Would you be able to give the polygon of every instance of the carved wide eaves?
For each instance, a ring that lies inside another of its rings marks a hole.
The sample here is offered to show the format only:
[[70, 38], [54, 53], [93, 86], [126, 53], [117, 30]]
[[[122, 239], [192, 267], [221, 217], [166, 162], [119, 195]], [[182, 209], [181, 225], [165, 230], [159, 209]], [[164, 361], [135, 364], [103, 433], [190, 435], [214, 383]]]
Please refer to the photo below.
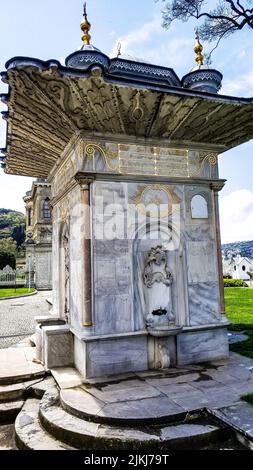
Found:
[[196, 144], [222, 146], [225, 150], [253, 138], [253, 105], [251, 101], [231, 99], [220, 96], [212, 96], [201, 93], [194, 93], [179, 88], [143, 86], [109, 80], [100, 75], [83, 76], [79, 74], [60, 74], [57, 69], [40, 69], [30, 65], [8, 70], [7, 81], [10, 87], [8, 99], [8, 129], [7, 136], [6, 169], [8, 173], [40, 177], [46, 177], [75, 132], [79, 130], [107, 135], [118, 135], [157, 139], [165, 139], [177, 144], [192, 146]]

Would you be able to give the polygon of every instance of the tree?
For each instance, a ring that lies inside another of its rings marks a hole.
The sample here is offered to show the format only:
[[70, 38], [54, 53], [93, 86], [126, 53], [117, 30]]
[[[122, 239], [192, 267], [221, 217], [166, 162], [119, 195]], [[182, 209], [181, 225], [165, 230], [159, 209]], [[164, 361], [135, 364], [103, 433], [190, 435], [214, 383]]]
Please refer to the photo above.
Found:
[[20, 225], [15, 227], [14, 228], [12, 232], [12, 238], [16, 241], [16, 245], [18, 250], [20, 249], [25, 240], [25, 227], [24, 225]]
[[218, 45], [222, 38], [227, 37], [235, 32], [247, 27], [253, 30], [253, 0], [240, 0], [236, 1], [226, 0], [217, 0], [216, 4], [213, 8], [213, 2], [205, 0], [159, 0], [166, 4], [162, 11], [163, 23], [163, 28], [168, 29], [174, 20], [180, 20], [185, 22], [192, 18], [203, 21], [199, 28], [199, 34], [201, 39], [209, 42], [213, 41], [217, 41], [215, 48], [211, 51], [210, 55]]
[[16, 251], [16, 242], [12, 239], [14, 238], [8, 237], [10, 238], [4, 238], [0, 240], [0, 252], [3, 253], [13, 254], [14, 255]]
[[7, 266], [8, 264], [11, 268], [15, 269], [16, 267], [16, 260], [14, 255], [9, 253], [4, 252], [0, 252], [0, 270], [1, 270]]

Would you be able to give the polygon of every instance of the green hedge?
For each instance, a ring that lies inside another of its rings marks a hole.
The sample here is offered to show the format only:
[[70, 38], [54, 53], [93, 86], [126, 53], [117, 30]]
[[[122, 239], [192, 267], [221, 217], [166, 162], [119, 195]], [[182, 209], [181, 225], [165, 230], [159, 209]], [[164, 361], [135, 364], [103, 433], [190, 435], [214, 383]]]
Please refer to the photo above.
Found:
[[224, 287], [248, 287], [248, 285], [245, 281], [238, 279], [230, 279], [226, 278], [225, 280], [224, 278]]

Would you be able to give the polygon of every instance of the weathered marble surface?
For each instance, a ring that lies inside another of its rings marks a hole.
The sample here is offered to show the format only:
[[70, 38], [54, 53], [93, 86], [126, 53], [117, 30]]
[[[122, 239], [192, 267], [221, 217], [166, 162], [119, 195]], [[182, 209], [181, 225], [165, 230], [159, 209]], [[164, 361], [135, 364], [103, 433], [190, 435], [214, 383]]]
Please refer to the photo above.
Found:
[[207, 282], [205, 283], [200, 283], [190, 284], [188, 288], [189, 298], [189, 307], [190, 325], [192, 326], [216, 323], [220, 321], [219, 304], [219, 287], [218, 282]]
[[64, 325], [65, 326], [51, 326], [43, 328], [43, 334], [45, 343], [44, 352], [45, 350], [45, 355], [44, 359], [46, 368], [50, 369], [56, 367], [60, 367], [69, 366], [74, 363], [73, 346], [73, 335], [69, 332], [69, 327]]
[[122, 373], [132, 371], [139, 371], [148, 369], [147, 348], [147, 336], [139, 336], [141, 337], [116, 338], [109, 340], [101, 340], [99, 341], [86, 343], [87, 353], [87, 377], [98, 377], [104, 375], [109, 375]]
[[177, 353], [178, 365], [191, 364], [214, 360], [227, 358], [229, 353], [228, 348], [227, 332], [226, 329], [215, 329], [211, 330], [198, 332], [188, 332], [177, 335]]
[[218, 281], [217, 280], [216, 253], [214, 243], [209, 241], [187, 241], [188, 278], [188, 282], [192, 284]]
[[38, 290], [52, 290], [52, 249], [51, 245], [43, 247], [35, 247], [35, 283]]

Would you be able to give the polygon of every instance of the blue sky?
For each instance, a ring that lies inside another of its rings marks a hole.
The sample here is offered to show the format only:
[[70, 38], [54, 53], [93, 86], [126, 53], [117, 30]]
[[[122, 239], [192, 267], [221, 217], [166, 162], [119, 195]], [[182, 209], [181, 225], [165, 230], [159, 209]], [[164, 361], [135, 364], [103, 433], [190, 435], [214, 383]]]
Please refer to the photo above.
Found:
[[[177, 74], [181, 77], [194, 67], [194, 22], [185, 23], [175, 22], [168, 32], [161, 28], [161, 12], [162, 2], [155, 3], [154, 0], [88, 0], [89, 19], [92, 24], [92, 44], [111, 56], [115, 55], [118, 42], [122, 43], [122, 52], [155, 63], [174, 68]], [[1, 15], [0, 20], [0, 69], [4, 71], [4, 64], [11, 56], [22, 55], [47, 59], [54, 58], [62, 61], [68, 54], [81, 47], [81, 32], [79, 27], [82, 16], [82, 0], [45, 0], [41, 1], [27, 0], [0, 0]], [[253, 189], [252, 185], [253, 163], [253, 141], [252, 141], [220, 156], [220, 177], [229, 180], [220, 197], [222, 242], [253, 239]], [[213, 67], [221, 71], [224, 77], [222, 93], [248, 97], [253, 96], [253, 33], [246, 29], [223, 41], [213, 57]], [[22, 198], [25, 192], [30, 189], [32, 179], [6, 175], [0, 169], [0, 207], [6, 207], [18, 210], [24, 210]], [[3, 120], [0, 124], [0, 147], [5, 145], [5, 125]], [[6, 85], [0, 84], [0, 92], [6, 92]], [[211, 45], [204, 45], [207, 51]], [[0, 109], [4, 110], [6, 106], [2, 105]]]

